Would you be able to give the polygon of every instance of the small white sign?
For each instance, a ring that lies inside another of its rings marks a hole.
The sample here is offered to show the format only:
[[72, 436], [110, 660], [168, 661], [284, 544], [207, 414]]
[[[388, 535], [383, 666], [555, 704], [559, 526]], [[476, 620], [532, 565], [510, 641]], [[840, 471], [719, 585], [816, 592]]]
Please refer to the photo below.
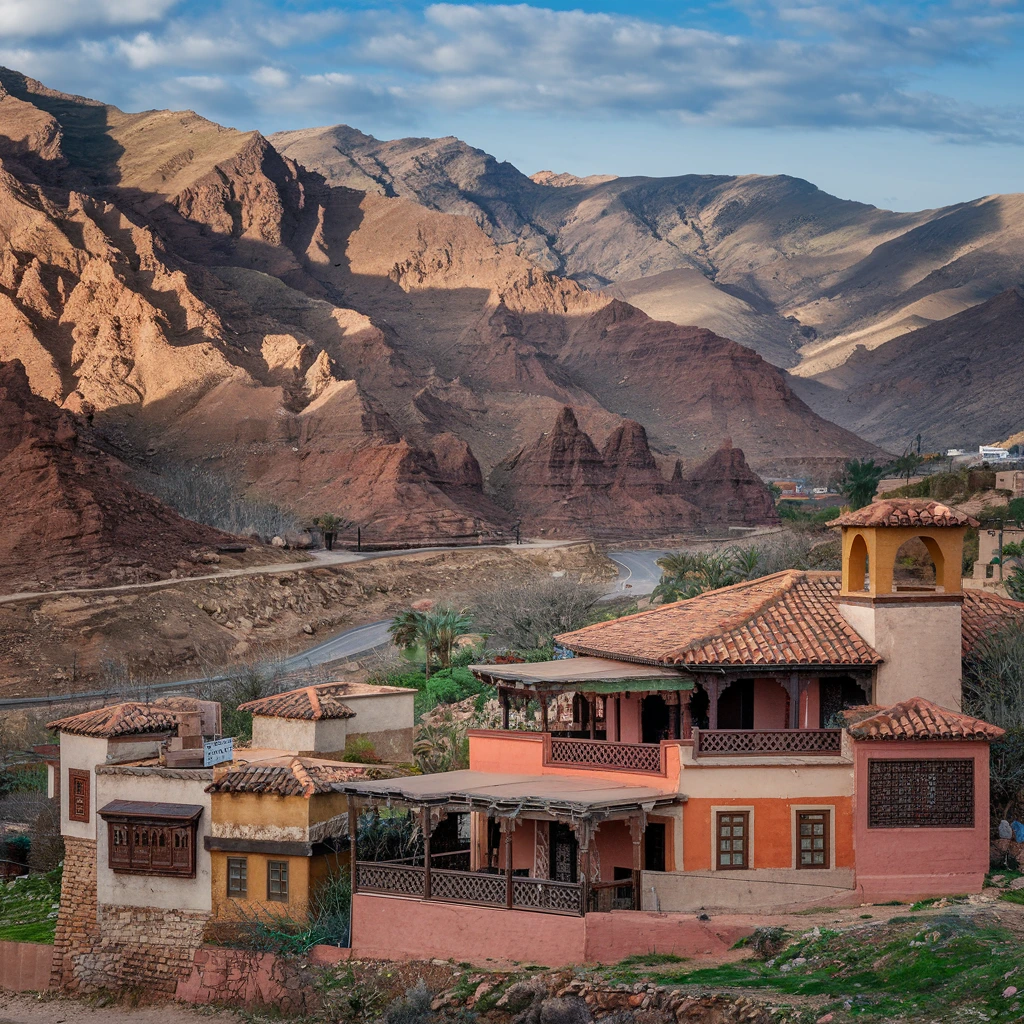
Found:
[[210, 767], [233, 759], [233, 736], [216, 740], [204, 741], [204, 767]]

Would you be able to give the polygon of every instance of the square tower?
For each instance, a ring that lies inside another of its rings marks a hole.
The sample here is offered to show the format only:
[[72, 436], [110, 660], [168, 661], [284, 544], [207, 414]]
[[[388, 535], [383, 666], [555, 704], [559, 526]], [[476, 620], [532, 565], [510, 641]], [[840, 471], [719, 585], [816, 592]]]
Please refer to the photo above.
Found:
[[[923, 499], [886, 499], [839, 517], [834, 524], [842, 528], [842, 582], [838, 605], [840, 613], [885, 660], [876, 670], [873, 702], [887, 707], [914, 697], [922, 697], [946, 709], [961, 709], [961, 609], [963, 598], [961, 583], [963, 540], [966, 528], [979, 525], [976, 520], [939, 502]], [[923, 542], [936, 568], [935, 586], [900, 587], [894, 581], [897, 554], [905, 542], [915, 538]]]

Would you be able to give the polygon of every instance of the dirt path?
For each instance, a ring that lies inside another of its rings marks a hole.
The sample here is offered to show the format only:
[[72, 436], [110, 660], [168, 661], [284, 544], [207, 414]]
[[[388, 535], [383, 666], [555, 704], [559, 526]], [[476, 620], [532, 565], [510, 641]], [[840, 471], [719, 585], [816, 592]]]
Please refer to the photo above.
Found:
[[62, 998], [42, 998], [0, 993], [0, 1024], [201, 1024], [237, 1024], [241, 1020], [236, 1014], [226, 1011], [211, 1012], [207, 1010], [193, 1009], [174, 1004], [142, 1007], [112, 1006], [101, 1007]]
[[0, 604], [53, 597], [91, 595], [162, 588], [188, 583], [222, 580], [238, 577], [311, 570], [330, 566], [443, 551], [471, 551], [505, 547], [524, 549], [547, 549], [580, 542], [576, 541], [540, 541], [513, 545], [482, 545], [400, 549], [370, 553], [311, 551], [303, 561], [271, 563], [209, 574], [171, 578], [141, 583], [17, 593], [0, 596]]

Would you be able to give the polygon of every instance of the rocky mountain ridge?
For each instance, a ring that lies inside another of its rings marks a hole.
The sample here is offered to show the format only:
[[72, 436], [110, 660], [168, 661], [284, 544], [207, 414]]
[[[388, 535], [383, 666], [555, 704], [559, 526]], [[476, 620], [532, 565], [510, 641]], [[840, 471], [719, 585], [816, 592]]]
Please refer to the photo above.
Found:
[[[804, 180], [781, 175], [683, 175], [663, 178], [594, 176], [583, 178], [546, 171], [530, 177], [455, 138], [378, 140], [340, 125], [273, 135], [275, 145], [336, 184], [352, 184], [409, 197], [433, 209], [470, 216], [499, 243], [591, 288], [606, 289], [657, 319], [705, 327], [755, 349], [768, 360], [813, 383], [795, 385], [813, 408], [827, 418], [853, 391], [835, 394], [835, 373], [862, 348], [872, 350], [976, 306], [1024, 282], [1024, 194], [988, 196], [936, 210], [896, 213], [833, 197]], [[880, 445], [898, 436], [900, 446], [919, 429], [913, 407], [887, 406], [884, 416], [840, 417], [844, 425], [862, 422], [866, 437]], [[978, 440], [998, 437], [997, 422], [966, 410], [958, 419], [955, 388], [947, 404], [956, 430], [979, 430]], [[826, 379], [832, 383], [823, 390], [812, 385]], [[869, 383], [885, 388], [884, 376]]]
[[[201, 463], [235, 475], [240, 487], [310, 516], [329, 509], [364, 527], [365, 540], [500, 536], [507, 532], [515, 509], [499, 504], [487, 481], [496, 465], [537, 439], [566, 404], [591, 436], [605, 440], [627, 420], [642, 422], [656, 451], [695, 466], [731, 436], [762, 473], [796, 458], [833, 464], [877, 449], [812, 413], [761, 356], [709, 331], [654, 321], [628, 303], [586, 289], [489, 238], [470, 218], [437, 212], [401, 197], [336, 185], [281, 153], [264, 137], [221, 127], [190, 112], [154, 111], [136, 114], [53, 91], [14, 72], [0, 71], [0, 302], [10, 328], [0, 339], [0, 358], [21, 358], [34, 391], [73, 413], [92, 416], [96, 430], [130, 462]], [[585, 534], [588, 523], [579, 519], [566, 526]]]

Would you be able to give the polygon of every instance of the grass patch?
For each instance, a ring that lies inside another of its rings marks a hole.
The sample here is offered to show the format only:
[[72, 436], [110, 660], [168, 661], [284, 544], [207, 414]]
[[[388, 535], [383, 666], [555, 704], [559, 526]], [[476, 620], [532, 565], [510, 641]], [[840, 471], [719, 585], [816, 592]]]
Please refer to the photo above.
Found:
[[1009, 1006], [1002, 996], [1007, 974], [1024, 968], [1017, 943], [1010, 931], [995, 926], [980, 926], [967, 918], [945, 915], [908, 926], [905, 919], [873, 928], [868, 926], [843, 932], [825, 930], [800, 937], [767, 965], [752, 961], [660, 975], [660, 983], [772, 990], [778, 994], [823, 997], [854, 1012], [883, 1020], [921, 1017], [946, 1021], [954, 1019], [953, 1009], [984, 1019], [1018, 1019], [1004, 1015]]
[[999, 900], [1015, 904], [1024, 905], [1024, 889], [1019, 889], [1015, 890], [1006, 890], [1001, 892], [999, 896]]
[[62, 870], [58, 868], [46, 874], [29, 876], [0, 885], [0, 940], [53, 944], [59, 902]]
[[649, 966], [659, 966], [686, 962], [686, 958], [669, 953], [652, 952], [630, 955], [619, 962], [618, 967]]

